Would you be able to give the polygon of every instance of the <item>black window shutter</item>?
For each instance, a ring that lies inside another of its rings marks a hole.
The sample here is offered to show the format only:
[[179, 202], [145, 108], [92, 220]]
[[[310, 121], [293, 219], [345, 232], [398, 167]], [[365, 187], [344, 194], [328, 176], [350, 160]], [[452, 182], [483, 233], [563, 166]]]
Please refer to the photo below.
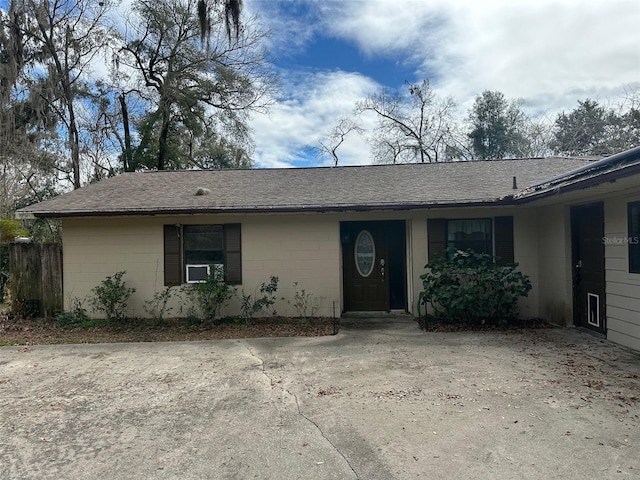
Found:
[[180, 232], [180, 225], [164, 225], [164, 286], [175, 286], [182, 284], [182, 272]]
[[513, 223], [513, 216], [500, 216], [495, 218], [495, 255], [497, 258], [496, 263], [499, 265], [505, 265], [514, 263], [514, 246]]
[[640, 237], [640, 202], [632, 202], [627, 204], [628, 216], [628, 246], [629, 268], [629, 273], [640, 273], [640, 245], [638, 242], [638, 237]]
[[224, 244], [225, 266], [225, 282], [229, 284], [242, 284], [241, 247], [241, 224], [224, 224]]
[[428, 219], [427, 222], [428, 246], [428, 257], [429, 261], [433, 260], [438, 256], [443, 256], [446, 252], [446, 219]]

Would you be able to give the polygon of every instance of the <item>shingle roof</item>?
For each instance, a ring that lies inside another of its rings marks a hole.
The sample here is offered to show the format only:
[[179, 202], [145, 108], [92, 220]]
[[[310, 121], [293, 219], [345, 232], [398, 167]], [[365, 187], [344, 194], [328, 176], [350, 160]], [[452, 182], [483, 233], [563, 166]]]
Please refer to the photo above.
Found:
[[[122, 174], [20, 210], [21, 215], [34, 215], [38, 217], [69, 217], [74, 216], [194, 213], [357, 210], [414, 208], [463, 204], [478, 204], [500, 202], [534, 183], [588, 164], [586, 159], [552, 157], [535, 159], [417, 164], [280, 169], [136, 172]], [[195, 195], [199, 188], [208, 190], [207, 194]], [[518, 190], [513, 189], [513, 176], [517, 179]]]
[[544, 179], [519, 192], [515, 195], [515, 199], [525, 199], [529, 201], [573, 189], [582, 188], [633, 175], [640, 173], [640, 146], [586, 164], [583, 166], [556, 176]]

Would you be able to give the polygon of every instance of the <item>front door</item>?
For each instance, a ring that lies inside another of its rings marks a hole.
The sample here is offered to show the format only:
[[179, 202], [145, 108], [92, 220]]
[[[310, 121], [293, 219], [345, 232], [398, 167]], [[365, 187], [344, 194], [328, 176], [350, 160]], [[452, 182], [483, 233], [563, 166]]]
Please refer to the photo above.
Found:
[[585, 206], [574, 207], [571, 211], [574, 308], [574, 323], [578, 326], [584, 327], [600, 333], [606, 333], [605, 316], [605, 281], [604, 258], [604, 210], [602, 202]]
[[341, 234], [343, 254], [343, 274], [345, 311], [388, 311], [392, 309], [406, 309], [405, 228], [405, 221], [378, 221], [374, 222], [341, 222]]

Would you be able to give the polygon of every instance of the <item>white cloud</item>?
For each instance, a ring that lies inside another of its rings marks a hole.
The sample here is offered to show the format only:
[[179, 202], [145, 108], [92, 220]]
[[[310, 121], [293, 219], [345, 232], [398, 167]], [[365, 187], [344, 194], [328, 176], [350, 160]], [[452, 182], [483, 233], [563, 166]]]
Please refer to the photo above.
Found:
[[[640, 80], [640, 31], [636, 26], [640, 20], [640, 8], [637, 3], [621, 2], [585, 2], [576, 5], [544, 2], [533, 5], [518, 4], [514, 7], [471, 11], [456, 17], [454, 25], [441, 44], [446, 52], [460, 59], [455, 65], [447, 61], [430, 63], [426, 60], [424, 65], [445, 73], [438, 81], [442, 89], [465, 98], [486, 89], [499, 90], [509, 97], [521, 97], [532, 109], [556, 111], [563, 108], [572, 109], [579, 98], [616, 97], [629, 85]], [[462, 67], [459, 73], [455, 71], [456, 66]]]
[[[317, 147], [321, 138], [325, 135], [338, 123], [339, 119], [351, 115], [356, 100], [363, 99], [379, 87], [371, 80], [358, 74], [336, 71], [334, 72], [311, 72], [284, 79], [288, 96], [274, 104], [269, 115], [256, 115], [252, 121], [253, 137], [256, 144], [256, 164], [261, 167], [284, 167], [300, 164], [308, 156], [310, 147]], [[341, 165], [370, 163], [368, 145], [354, 134], [349, 136], [348, 141], [339, 149]]]
[[271, 36], [266, 42], [266, 46], [280, 57], [285, 57], [290, 53], [294, 53], [304, 49], [307, 43], [311, 41], [318, 31], [322, 30], [320, 17], [322, 13], [312, 1], [309, 9], [307, 2], [300, 0], [254, 0], [244, 3], [244, 15], [257, 15], [261, 23], [265, 25], [270, 32]]
[[435, 25], [438, 18], [437, 10], [426, 2], [374, 1], [365, 2], [330, 2], [333, 8], [326, 10], [329, 17], [325, 17], [326, 27], [337, 36], [355, 41], [363, 52], [369, 55], [390, 55], [400, 54], [404, 56], [411, 55], [412, 50], [422, 46], [424, 39], [429, 37], [431, 31], [430, 26]]
[[434, 0], [427, 2], [374, 0], [366, 2], [329, 2], [334, 7], [326, 23], [337, 36], [356, 42], [363, 51], [371, 55], [398, 55], [416, 64], [417, 80], [427, 76], [440, 92], [453, 96], [462, 105], [469, 105], [476, 95], [486, 89], [501, 91], [511, 98], [523, 98], [528, 106], [536, 111], [575, 107], [576, 100], [587, 97], [616, 99], [629, 86], [640, 86], [640, 4], [635, 0], [512, 1]]
[[[640, 90], [640, 3], [635, 0], [370, 0], [363, 1], [300, 0], [254, 0], [253, 5], [257, 10], [268, 8], [268, 22], [274, 30], [274, 53], [301, 50], [313, 39], [322, 41], [321, 36], [333, 36], [357, 45], [364, 55], [391, 58], [404, 65], [413, 65], [416, 82], [428, 77], [438, 94], [454, 97], [463, 116], [483, 90], [499, 90], [509, 98], [522, 98], [529, 113], [553, 116], [559, 111], [575, 109], [577, 100], [589, 98], [617, 103], [628, 90]], [[259, 164], [263, 166], [296, 163], [296, 152], [302, 152], [306, 145], [317, 145], [317, 140], [335, 124], [340, 116], [349, 113], [355, 101], [375, 87], [375, 82], [362, 76], [337, 73], [305, 73], [302, 80], [297, 78], [291, 97], [275, 106], [270, 120], [262, 118], [254, 121]], [[361, 163], [370, 161], [368, 147], [359, 139], [351, 138], [342, 148], [345, 163]]]

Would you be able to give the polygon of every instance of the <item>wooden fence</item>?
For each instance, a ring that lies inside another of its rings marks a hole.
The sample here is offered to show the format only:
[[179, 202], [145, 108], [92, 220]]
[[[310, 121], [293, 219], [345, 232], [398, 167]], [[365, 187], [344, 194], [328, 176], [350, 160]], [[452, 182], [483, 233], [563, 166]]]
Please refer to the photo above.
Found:
[[51, 316], [63, 309], [62, 262], [62, 248], [60, 244], [12, 243], [9, 247], [9, 286], [11, 293], [12, 309], [18, 314], [29, 316]]

